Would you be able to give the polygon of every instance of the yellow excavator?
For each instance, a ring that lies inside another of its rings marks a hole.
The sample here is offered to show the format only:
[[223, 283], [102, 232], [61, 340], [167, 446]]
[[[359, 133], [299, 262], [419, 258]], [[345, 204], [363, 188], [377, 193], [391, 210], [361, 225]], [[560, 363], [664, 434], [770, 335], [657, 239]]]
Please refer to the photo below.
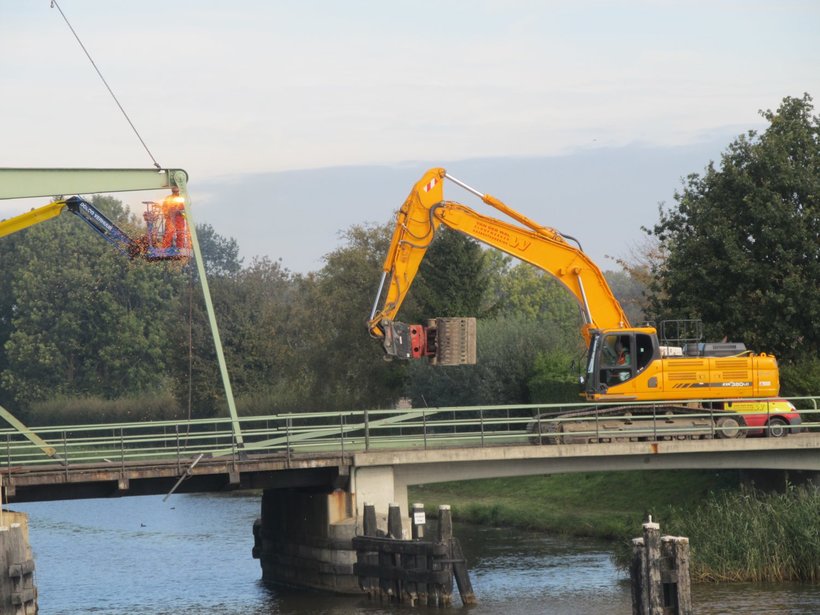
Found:
[[[383, 267], [382, 276], [367, 326], [371, 336], [380, 340], [387, 356], [408, 359], [427, 357], [438, 365], [475, 363], [474, 319], [434, 319], [423, 325], [411, 325], [394, 321], [438, 228], [443, 225], [533, 265], [552, 275], [575, 297], [583, 317], [582, 334], [587, 344], [587, 364], [581, 382], [586, 400], [623, 403], [594, 413], [639, 414], [647, 407], [633, 402], [658, 402], [667, 417], [693, 412], [693, 407], [707, 409], [717, 425], [698, 421], [694, 433], [702, 437], [708, 433], [724, 437], [743, 437], [753, 428], [772, 428], [766, 433], [777, 436], [798, 430], [799, 419], [790, 403], [776, 398], [779, 391], [779, 370], [775, 356], [751, 353], [740, 343], [702, 343], [694, 337], [679, 347], [661, 343], [655, 326], [633, 327], [597, 265], [586, 254], [574, 238], [530, 220], [492, 196], [476, 190], [439, 168], [431, 169], [416, 183], [397, 215], [397, 221]], [[455, 183], [516, 222], [512, 223], [482, 215], [462, 204], [444, 199], [443, 188], [446, 179]], [[562, 417], [574, 417], [573, 430], [584, 430], [583, 417], [592, 413], [591, 408], [562, 412]], [[570, 430], [565, 424], [544, 421], [548, 432]], [[544, 428], [530, 425], [540, 433]]]

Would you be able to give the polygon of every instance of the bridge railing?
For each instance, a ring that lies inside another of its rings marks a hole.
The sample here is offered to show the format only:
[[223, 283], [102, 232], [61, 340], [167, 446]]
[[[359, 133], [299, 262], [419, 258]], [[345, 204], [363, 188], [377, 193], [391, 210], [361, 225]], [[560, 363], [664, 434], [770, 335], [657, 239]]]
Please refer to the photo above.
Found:
[[[89, 425], [51, 426], [34, 429], [56, 452], [51, 458], [12, 428], [0, 430], [0, 471], [10, 472], [18, 468], [60, 463], [67, 467], [82, 464], [175, 463], [186, 466], [198, 455], [238, 457], [256, 451], [287, 456], [303, 453], [336, 455], [351, 452], [391, 449], [527, 445], [560, 445], [565, 443], [679, 439], [766, 435], [768, 429], [750, 424], [720, 425], [721, 416], [733, 416], [716, 408], [670, 413], [670, 403], [631, 403], [629, 412], [620, 404], [602, 403], [593, 405], [586, 403], [359, 410], [336, 412], [308, 412], [239, 418], [243, 443], [239, 447], [230, 418]], [[820, 431], [820, 398], [816, 397], [790, 398], [801, 414], [803, 430]], [[780, 408], [766, 407], [755, 413], [757, 422], [770, 425]]]

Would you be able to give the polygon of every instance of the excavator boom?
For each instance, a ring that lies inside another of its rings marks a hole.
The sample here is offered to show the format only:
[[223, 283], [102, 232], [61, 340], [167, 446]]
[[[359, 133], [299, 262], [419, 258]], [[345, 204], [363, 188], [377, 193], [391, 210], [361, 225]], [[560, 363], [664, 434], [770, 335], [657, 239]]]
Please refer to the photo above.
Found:
[[[374, 337], [384, 337], [386, 324], [393, 321], [404, 300], [437, 229], [442, 224], [542, 269], [553, 276], [568, 289], [577, 300], [585, 321], [582, 332], [588, 344], [591, 330], [629, 327], [628, 319], [600, 270], [580, 248], [568, 242], [563, 235], [554, 229], [537, 224], [492, 196], [480, 193], [446, 173], [445, 169], [435, 168], [428, 171], [415, 185], [397, 215], [397, 222], [383, 266], [382, 280], [368, 324], [369, 330]], [[443, 185], [446, 178], [478, 196], [487, 204], [515, 220], [518, 225], [479, 214], [466, 206], [443, 198]], [[385, 281], [389, 276], [389, 283], [381, 310], [377, 309]]]

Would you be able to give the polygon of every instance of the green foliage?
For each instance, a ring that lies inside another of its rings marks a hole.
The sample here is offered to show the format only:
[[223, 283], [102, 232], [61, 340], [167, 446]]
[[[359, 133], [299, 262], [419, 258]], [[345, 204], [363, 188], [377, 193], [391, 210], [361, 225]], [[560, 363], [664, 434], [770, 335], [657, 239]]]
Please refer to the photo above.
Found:
[[758, 351], [773, 352], [786, 362], [817, 356], [820, 345], [820, 255], [820, 118], [813, 115], [812, 98], [806, 94], [801, 98], [785, 98], [777, 111], [762, 112], [770, 126], [760, 135], [752, 131], [733, 142], [722, 156], [720, 169], [710, 162], [703, 175], [689, 175], [680, 194], [676, 194], [677, 207], [660, 213], [660, 220], [652, 231], [668, 255], [663, 265], [656, 269], [657, 280], [653, 288], [654, 307], [659, 317], [702, 318], [709, 338], [741, 341]]
[[239, 257], [239, 247], [237, 241], [233, 238], [226, 238], [220, 235], [209, 224], [197, 225], [197, 236], [204, 263], [206, 274], [209, 280], [213, 277], [229, 277], [238, 274], [242, 267], [243, 259]]
[[579, 373], [578, 363], [581, 355], [573, 356], [560, 349], [556, 349], [551, 353], [539, 353], [535, 360], [528, 383], [530, 394], [530, 402], [535, 403], [558, 403], [562, 402], [575, 403], [579, 402], [581, 392], [578, 379]]
[[486, 299], [491, 305], [490, 312], [540, 322], [551, 328], [572, 328], [576, 337], [580, 326], [580, 316], [579, 307], [572, 294], [552, 276], [542, 270], [527, 263], [515, 261], [510, 257], [495, 250], [487, 250], [488, 269], [493, 273], [488, 278]]
[[300, 335], [305, 336], [308, 349], [305, 358], [307, 368], [314, 376], [307, 401], [309, 406], [331, 409], [389, 406], [398, 398], [401, 389], [403, 364], [384, 362], [377, 342], [368, 337], [365, 320], [370, 313], [383, 259], [389, 244], [391, 229], [386, 226], [356, 225], [349, 228], [343, 235], [347, 243], [324, 257], [325, 265], [317, 275], [306, 277], [299, 293], [305, 305], [295, 324]]
[[781, 393], [785, 397], [814, 396], [820, 389], [820, 357], [814, 356], [807, 356], [791, 364], [784, 365], [780, 365]]
[[[384, 363], [378, 346], [366, 333], [365, 322], [376, 287], [376, 276], [390, 237], [386, 227], [353, 226], [343, 235], [347, 243], [326, 256], [322, 271], [305, 276], [292, 274], [278, 262], [255, 258], [248, 267], [235, 271], [220, 267], [227, 274], [211, 279], [210, 288], [238, 410], [242, 413], [258, 414], [317, 409], [325, 410], [390, 405], [400, 395], [403, 365]], [[183, 291], [175, 321], [169, 324], [172, 349], [170, 355], [177, 399], [197, 418], [223, 414], [227, 406], [201, 295], [191, 279], [189, 288]], [[216, 237], [217, 245], [225, 241]]]
[[445, 367], [432, 366], [424, 362], [413, 362], [408, 367], [408, 385], [405, 393], [413, 400], [414, 406], [437, 406], [515, 404], [532, 402], [528, 384], [533, 376], [537, 357], [549, 352], [560, 352], [565, 345], [565, 338], [561, 330], [551, 329], [538, 322], [518, 316], [477, 321], [477, 364]]
[[122, 397], [114, 400], [97, 397], [55, 397], [44, 401], [34, 402], [28, 412], [22, 417], [29, 426], [48, 425], [68, 425], [149, 421], [174, 420], [184, 418], [182, 411], [174, 397], [168, 392], [163, 391], [153, 394], [142, 394], [137, 397]]
[[[8, 294], [4, 298], [3, 332], [4, 368], [0, 376], [4, 395], [16, 404], [23, 405], [61, 395], [85, 395], [109, 398], [157, 392], [162, 388], [167, 344], [162, 320], [173, 308], [172, 266], [129, 261], [71, 216], [66, 215], [48, 223], [30, 228], [18, 234], [13, 242], [14, 256], [13, 265], [2, 270], [2, 285]], [[128, 227], [127, 212], [117, 200], [97, 196], [93, 202], [118, 224]]]
[[481, 246], [474, 240], [461, 233], [445, 228], [440, 228], [419, 268], [419, 272], [412, 288], [415, 310], [411, 311], [408, 306], [401, 313], [411, 314], [407, 317], [415, 322], [424, 322], [427, 318], [449, 317], [482, 316], [483, 299], [488, 280], [484, 262], [485, 254]]

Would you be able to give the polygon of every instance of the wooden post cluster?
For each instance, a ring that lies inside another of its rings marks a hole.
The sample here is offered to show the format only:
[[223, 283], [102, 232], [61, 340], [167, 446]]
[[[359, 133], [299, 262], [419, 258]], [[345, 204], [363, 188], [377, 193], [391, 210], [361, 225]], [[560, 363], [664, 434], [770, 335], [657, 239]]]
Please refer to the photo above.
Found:
[[3, 520], [7, 525], [0, 526], [0, 613], [12, 615], [33, 615], [37, 613], [37, 589], [34, 582], [35, 565], [28, 542], [25, 514], [3, 511]]
[[461, 547], [453, 536], [450, 506], [440, 506], [438, 524], [434, 540], [425, 540], [426, 515], [422, 504], [413, 504], [411, 511], [411, 539], [404, 539], [399, 505], [391, 504], [387, 512], [387, 532], [377, 529], [375, 506], [365, 503], [363, 519], [363, 536], [355, 536], [352, 543], [358, 557], [353, 569], [359, 578], [360, 587], [373, 599], [419, 606], [450, 606], [452, 602], [452, 590], [454, 577], [463, 603], [467, 605], [476, 603]]
[[633, 615], [689, 615], [693, 613], [689, 567], [689, 542], [687, 537], [661, 536], [659, 523], [653, 523], [650, 517], [647, 523], [643, 524], [643, 537], [633, 539], [633, 557], [630, 569], [632, 592]]

